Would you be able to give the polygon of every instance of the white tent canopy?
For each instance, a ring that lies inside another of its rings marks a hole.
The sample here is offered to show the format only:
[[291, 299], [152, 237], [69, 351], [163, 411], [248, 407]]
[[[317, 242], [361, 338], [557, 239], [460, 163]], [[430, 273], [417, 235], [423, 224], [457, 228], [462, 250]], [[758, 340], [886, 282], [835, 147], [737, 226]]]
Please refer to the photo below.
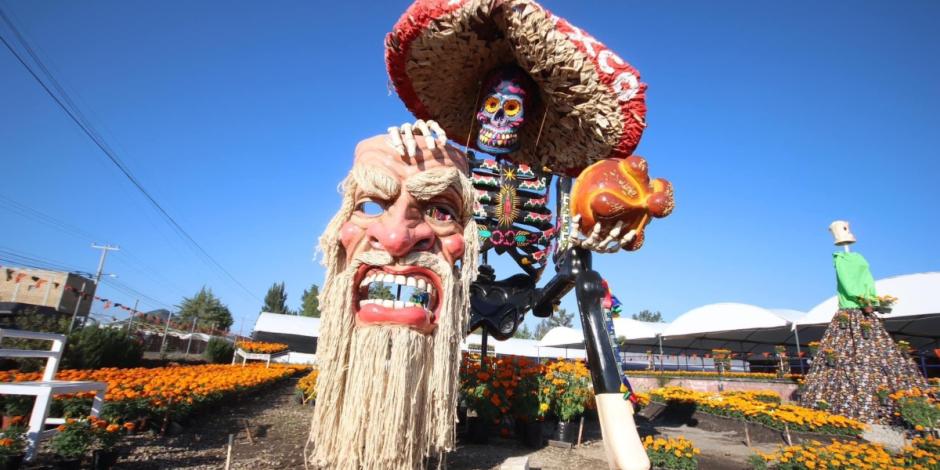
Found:
[[[554, 358], [563, 357], [571, 359], [583, 359], [585, 356], [585, 351], [576, 349], [568, 350], [564, 348], [550, 347], [543, 347], [539, 345], [539, 341], [532, 339], [510, 338], [504, 341], [498, 341], [493, 338], [488, 338], [488, 350], [491, 346], [493, 352], [498, 355], [510, 355], [537, 358]], [[477, 334], [467, 335], [462, 344], [462, 350], [480, 350], [482, 341], [482, 336]]]
[[552, 347], [567, 348], [584, 349], [584, 339], [583, 334], [580, 330], [576, 330], [572, 328], [562, 326], [558, 326], [548, 331], [538, 343], [539, 347]]
[[320, 318], [309, 317], [296, 315], [290, 315], [267, 312], [263, 312], [259, 316], [254, 327], [254, 332], [261, 332], [314, 337], [319, 337]]
[[613, 319], [614, 330], [617, 338], [627, 340], [650, 339], [655, 339], [657, 335], [662, 334], [668, 323], [658, 323], [635, 320], [630, 318], [619, 317]]

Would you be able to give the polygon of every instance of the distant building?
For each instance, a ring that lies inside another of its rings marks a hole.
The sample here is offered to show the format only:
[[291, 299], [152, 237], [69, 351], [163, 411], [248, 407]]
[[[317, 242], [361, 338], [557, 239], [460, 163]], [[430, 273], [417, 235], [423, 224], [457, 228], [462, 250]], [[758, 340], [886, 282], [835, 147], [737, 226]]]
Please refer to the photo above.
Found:
[[264, 312], [259, 315], [253, 330], [252, 339], [258, 341], [281, 343], [289, 345], [290, 357], [284, 359], [288, 362], [296, 363], [301, 362], [312, 362], [315, 356], [319, 334], [320, 324], [320, 318]]
[[43, 307], [39, 310], [50, 310], [71, 315], [88, 316], [96, 288], [94, 281], [78, 274], [29, 268], [2, 266], [0, 270], [0, 303], [4, 304], [4, 312], [16, 313], [29, 306]]

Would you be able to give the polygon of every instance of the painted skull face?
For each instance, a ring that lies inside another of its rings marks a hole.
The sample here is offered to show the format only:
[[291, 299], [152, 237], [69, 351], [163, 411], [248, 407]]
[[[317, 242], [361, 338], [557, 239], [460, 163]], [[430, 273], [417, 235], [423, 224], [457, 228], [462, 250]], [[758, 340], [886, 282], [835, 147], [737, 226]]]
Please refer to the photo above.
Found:
[[520, 147], [519, 131], [525, 120], [525, 110], [531, 103], [533, 90], [530, 78], [518, 68], [501, 68], [492, 71], [485, 87], [486, 94], [481, 107], [477, 114], [477, 120], [481, 124], [477, 139], [477, 148], [492, 155], [501, 155], [511, 153]]

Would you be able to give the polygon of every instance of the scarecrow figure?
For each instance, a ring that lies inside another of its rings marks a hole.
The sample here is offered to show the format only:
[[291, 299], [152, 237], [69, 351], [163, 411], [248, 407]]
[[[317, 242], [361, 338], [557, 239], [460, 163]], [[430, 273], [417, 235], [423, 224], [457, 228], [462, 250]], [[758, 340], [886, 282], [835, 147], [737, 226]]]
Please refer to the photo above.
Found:
[[[673, 209], [672, 187], [663, 179], [650, 180], [645, 159], [632, 155], [645, 126], [645, 87], [635, 69], [593, 37], [529, 0], [419, 0], [409, 7], [386, 40], [386, 59], [390, 78], [400, 98], [419, 120], [435, 120], [449, 137], [468, 149], [476, 201], [474, 211], [484, 263], [471, 289], [471, 330], [478, 327], [500, 339], [510, 337], [528, 310], [541, 317], [550, 316], [564, 295], [575, 288], [610, 467], [615, 468], [647, 468], [649, 464], [633, 424], [632, 412], [620, 395], [622, 375], [608, 331], [602, 303], [606, 292], [600, 275], [591, 269], [591, 253], [640, 249], [645, 229], [652, 217], [666, 217]], [[509, 254], [524, 272], [498, 281], [485, 256], [489, 250]], [[553, 249], [556, 275], [541, 288], [535, 287]], [[390, 141], [405, 154], [404, 136], [412, 132], [412, 126], [390, 129]], [[557, 177], [556, 217], [548, 208], [548, 186]]]

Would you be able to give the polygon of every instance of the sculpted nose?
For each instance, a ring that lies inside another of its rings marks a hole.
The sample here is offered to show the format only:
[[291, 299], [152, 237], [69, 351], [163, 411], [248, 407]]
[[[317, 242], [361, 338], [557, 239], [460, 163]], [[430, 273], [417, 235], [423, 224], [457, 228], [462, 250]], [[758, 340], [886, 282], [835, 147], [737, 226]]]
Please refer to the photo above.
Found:
[[418, 211], [409, 209], [398, 210], [394, 207], [381, 216], [379, 220], [371, 224], [367, 230], [370, 239], [370, 243], [374, 249], [384, 250], [394, 257], [401, 258], [413, 251], [429, 251], [433, 245], [433, 232], [429, 225], [425, 222]]

